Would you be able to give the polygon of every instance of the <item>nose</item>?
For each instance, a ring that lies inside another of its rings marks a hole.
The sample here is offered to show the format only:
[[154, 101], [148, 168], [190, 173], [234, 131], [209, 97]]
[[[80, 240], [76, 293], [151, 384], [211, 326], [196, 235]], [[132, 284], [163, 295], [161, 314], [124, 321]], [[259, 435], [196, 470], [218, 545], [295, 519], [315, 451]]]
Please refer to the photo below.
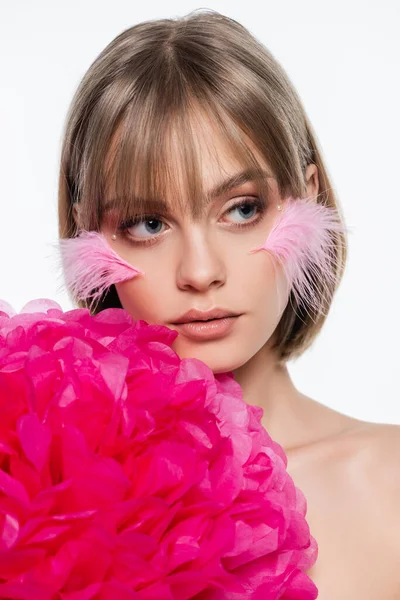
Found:
[[181, 256], [177, 271], [177, 286], [183, 290], [195, 290], [201, 292], [207, 291], [211, 286], [218, 287], [224, 285], [226, 278], [226, 267], [222, 255], [221, 248], [218, 248], [218, 241], [209, 239], [212, 238], [206, 228], [198, 226], [192, 224], [189, 232], [184, 237]]

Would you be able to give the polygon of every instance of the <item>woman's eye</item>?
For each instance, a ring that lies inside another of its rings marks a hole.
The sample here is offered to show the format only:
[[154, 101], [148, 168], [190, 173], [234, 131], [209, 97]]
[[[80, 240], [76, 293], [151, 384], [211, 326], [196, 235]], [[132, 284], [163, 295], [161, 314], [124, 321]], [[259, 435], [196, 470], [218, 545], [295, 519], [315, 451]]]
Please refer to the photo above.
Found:
[[259, 202], [256, 198], [252, 201], [247, 200], [235, 205], [226, 212], [233, 215], [237, 210], [237, 214], [239, 217], [239, 224], [244, 221], [249, 220], [253, 217], [259, 212], [261, 207]]
[[[166, 225], [161, 216], [155, 215], [143, 215], [131, 218], [123, 222], [118, 226], [118, 230], [131, 242], [135, 244], [149, 244], [157, 240], [163, 232], [163, 225]], [[255, 196], [250, 198], [245, 198], [238, 202], [227, 210], [223, 215], [233, 215], [236, 213], [238, 220], [231, 221], [231, 226], [236, 228], [249, 227], [258, 223], [266, 210], [266, 202], [261, 198]]]
[[143, 240], [151, 239], [154, 234], [159, 234], [161, 231], [160, 224], [162, 227], [163, 221], [156, 217], [142, 217], [135, 219], [131, 219], [127, 222], [124, 223], [119, 226], [119, 229], [126, 233], [131, 237], [136, 238]]

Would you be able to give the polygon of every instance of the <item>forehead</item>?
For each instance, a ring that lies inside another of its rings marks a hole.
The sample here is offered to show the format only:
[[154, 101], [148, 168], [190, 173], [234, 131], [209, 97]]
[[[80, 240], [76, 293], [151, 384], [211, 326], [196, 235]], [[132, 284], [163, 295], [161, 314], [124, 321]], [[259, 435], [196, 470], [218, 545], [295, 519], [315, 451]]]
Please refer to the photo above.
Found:
[[[265, 158], [249, 137], [241, 132], [241, 144], [249, 150], [253, 157], [251, 161], [243, 160], [243, 156], [232, 141], [222, 134], [207, 113], [199, 110], [190, 115], [190, 127], [185, 129], [185, 137], [182, 136], [182, 130], [176, 120], [166, 129], [162, 144], [151, 152], [150, 161], [143, 161], [149, 168], [150, 176], [149, 181], [150, 185], [143, 184], [141, 166], [136, 167], [137, 176], [130, 165], [132, 177], [123, 173], [118, 174], [120, 160], [116, 155], [120, 149], [121, 137], [120, 127], [114, 134], [106, 160], [106, 168], [110, 174], [106, 181], [107, 189], [103, 205], [103, 212], [118, 207], [124, 212], [128, 212], [128, 206], [173, 212], [177, 210], [190, 210], [193, 214], [202, 212], [199, 207], [204, 208], [215, 199], [235, 188], [250, 182], [265, 188], [274, 176]], [[137, 158], [132, 163], [140, 165], [140, 142], [138, 142]], [[117, 169], [110, 168], [116, 158]], [[122, 179], [130, 183], [124, 187], [121, 183]], [[129, 158], [123, 162], [129, 166]]]
[[[207, 196], [207, 191], [213, 189], [221, 180], [245, 169], [246, 165], [240, 157], [229, 139], [223, 135], [207, 113], [199, 110], [191, 117], [191, 124], [192, 142], [194, 146], [204, 185], [203, 193]], [[184, 182], [184, 161], [180, 160], [184, 146], [178, 130], [172, 126], [166, 141], [169, 155], [173, 161], [176, 176], [181, 184]], [[266, 160], [256, 146], [248, 136], [242, 133], [242, 138], [246, 145], [255, 156], [258, 163], [264, 170], [269, 170]]]

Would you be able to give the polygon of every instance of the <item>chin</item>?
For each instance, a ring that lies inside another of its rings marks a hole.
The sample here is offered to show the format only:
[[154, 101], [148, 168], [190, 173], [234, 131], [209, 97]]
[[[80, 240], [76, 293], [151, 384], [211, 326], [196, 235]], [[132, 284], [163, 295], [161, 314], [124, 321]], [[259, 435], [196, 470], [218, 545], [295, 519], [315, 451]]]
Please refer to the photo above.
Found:
[[214, 374], [230, 372], [240, 367], [247, 362], [248, 357], [242, 358], [232, 358], [232, 348], [223, 348], [217, 341], [205, 344], [186, 344], [178, 343], [177, 339], [172, 345], [172, 347], [181, 359], [188, 358], [195, 358], [205, 363]]

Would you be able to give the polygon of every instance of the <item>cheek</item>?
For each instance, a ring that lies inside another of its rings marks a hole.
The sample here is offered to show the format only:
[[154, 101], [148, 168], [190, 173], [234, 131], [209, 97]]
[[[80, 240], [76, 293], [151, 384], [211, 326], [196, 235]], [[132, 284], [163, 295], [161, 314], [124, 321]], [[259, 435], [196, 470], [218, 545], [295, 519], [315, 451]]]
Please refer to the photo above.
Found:
[[142, 277], [119, 283], [115, 285], [122, 307], [129, 312], [135, 320], [145, 320], [149, 323], [159, 323], [163, 321], [163, 317], [168, 318], [166, 314], [166, 307], [172, 305], [170, 304], [167, 290], [171, 288], [167, 284], [167, 278], [165, 270], [161, 273], [154, 269], [147, 268], [146, 274]]
[[273, 259], [271, 255], [265, 252], [260, 252], [251, 255], [247, 260], [246, 269], [243, 270], [243, 276], [239, 284], [246, 290], [245, 295], [251, 305], [260, 318], [266, 318], [269, 320], [279, 319], [287, 304], [290, 291], [290, 285], [285, 275], [283, 268]]
[[249, 314], [242, 329], [240, 342], [241, 354], [239, 358], [243, 355], [246, 359], [241, 364], [250, 358], [264, 347], [272, 337], [279, 323], [288, 303], [290, 288], [282, 270], [275, 265], [271, 257], [266, 253], [258, 253], [260, 263], [249, 274], [248, 279], [245, 283]]

